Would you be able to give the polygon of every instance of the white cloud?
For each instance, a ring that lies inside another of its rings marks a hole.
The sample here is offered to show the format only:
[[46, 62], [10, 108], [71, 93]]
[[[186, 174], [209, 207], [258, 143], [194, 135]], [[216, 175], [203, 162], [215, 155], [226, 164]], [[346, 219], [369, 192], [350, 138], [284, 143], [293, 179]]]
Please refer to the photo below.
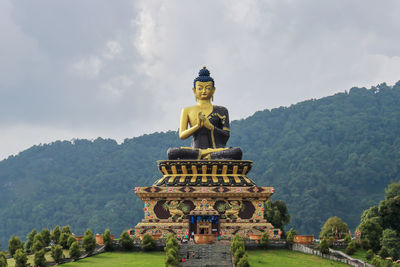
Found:
[[[322, 97], [357, 86], [369, 86], [384, 82], [393, 84], [400, 79], [400, 35], [400, 1], [377, 2], [368, 0], [332, 1], [247, 0], [234, 2], [226, 0], [183, 1], [139, 0], [132, 4], [127, 2], [91, 1], [71, 1], [67, 3], [49, 0], [12, 2], [7, 0], [0, 3], [0, 95], [0, 124], [2, 133], [8, 133], [7, 142], [0, 139], [0, 146], [21, 149], [18, 140], [10, 139], [13, 134], [31, 144], [43, 142], [37, 134], [28, 139], [23, 132], [18, 136], [18, 125], [34, 129], [43, 135], [47, 131], [48, 140], [88, 136], [129, 137], [143, 133], [177, 128], [180, 108], [193, 104], [192, 83], [202, 65], [207, 65], [216, 82], [215, 104], [229, 107], [231, 118], [236, 119], [250, 115], [257, 110], [293, 104], [306, 99]], [[64, 131], [70, 133], [66, 138]]]

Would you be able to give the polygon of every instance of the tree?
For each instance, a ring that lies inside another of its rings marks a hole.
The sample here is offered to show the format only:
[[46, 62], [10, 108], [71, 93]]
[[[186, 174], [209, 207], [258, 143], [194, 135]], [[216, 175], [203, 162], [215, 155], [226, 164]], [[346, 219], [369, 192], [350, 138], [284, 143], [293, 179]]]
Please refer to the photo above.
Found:
[[350, 235], [346, 235], [344, 239], [344, 242], [347, 246], [352, 240]]
[[40, 250], [35, 252], [34, 259], [35, 266], [45, 267], [47, 266], [47, 262], [45, 258], [45, 250], [43, 249]]
[[382, 224], [383, 228], [390, 228], [400, 232], [400, 182], [396, 183], [391, 183], [386, 191], [386, 195], [385, 200], [381, 201], [379, 205], [379, 212], [382, 218]]
[[244, 249], [242, 250], [245, 250], [244, 243], [243, 239], [237, 234], [235, 234], [232, 239], [232, 240], [231, 244], [230, 249], [233, 255], [235, 253], [237, 249], [242, 248]]
[[68, 235], [72, 235], [71, 234], [70, 226], [68, 225], [64, 226], [63, 225], [61, 232], [62, 233], [64, 233]]
[[381, 245], [382, 247], [386, 247], [388, 251], [390, 257], [391, 257], [396, 260], [400, 258], [400, 239], [399, 235], [395, 230], [389, 229], [385, 229], [382, 234]]
[[63, 258], [65, 257], [63, 253], [63, 250], [61, 246], [57, 244], [56, 244], [51, 247], [51, 255], [54, 260], [56, 263], [60, 263]]
[[166, 251], [166, 257], [165, 262], [166, 266], [178, 266], [179, 254], [178, 255], [179, 246], [177, 241], [174, 235], [172, 234], [170, 234], [167, 236], [166, 245], [164, 248], [165, 253]]
[[118, 241], [121, 247], [125, 250], [131, 250], [133, 247], [133, 242], [129, 235], [127, 231], [123, 231], [121, 235], [119, 240]]
[[374, 253], [372, 249], [369, 249], [366, 254], [366, 256], [365, 256], [367, 260], [372, 260], [374, 256]]
[[113, 249], [112, 244], [113, 240], [112, 239], [111, 234], [109, 229], [106, 229], [103, 235], [103, 243], [105, 246], [105, 250], [110, 251]]
[[264, 232], [261, 237], [260, 243], [263, 248], [266, 249], [268, 247], [269, 239], [269, 234], [266, 232]]
[[34, 238], [37, 233], [37, 231], [38, 230], [34, 229], [27, 235], [27, 239], [24, 245], [25, 249], [25, 251], [30, 252], [32, 247]]
[[74, 259], [74, 260], [78, 260], [80, 258], [81, 254], [80, 248], [78, 244], [78, 242], [74, 242], [71, 246], [69, 250], [70, 257]]
[[234, 262], [236, 266], [240, 260], [244, 255], [245, 254], [245, 250], [244, 247], [241, 246], [237, 248], [234, 253]]
[[45, 228], [43, 228], [41, 232], [42, 239], [45, 246], [45, 247], [49, 246], [51, 239], [51, 235], [49, 229]]
[[349, 230], [347, 224], [342, 221], [339, 217], [335, 216], [334, 217], [330, 217], [325, 223], [321, 230], [320, 234], [320, 238], [335, 236], [344, 236], [348, 234]]
[[165, 263], [166, 267], [177, 267], [178, 265], [178, 261], [172, 250], [167, 250], [166, 252], [166, 256]]
[[380, 246], [380, 238], [382, 234], [382, 229], [381, 225], [377, 222], [377, 218], [372, 218], [364, 221], [359, 225], [357, 229], [360, 231], [363, 238], [369, 240], [370, 245], [372, 249], [376, 252], [379, 250]]
[[93, 237], [93, 233], [89, 230], [91, 229], [87, 229], [85, 233], [84, 234], [82, 241], [82, 246], [85, 250], [87, 253], [92, 254], [95, 249], [96, 245], [96, 241], [94, 235]]
[[237, 265], [237, 267], [250, 267], [250, 265], [248, 261], [248, 256], [246, 252], [241, 259], [239, 261]]
[[155, 246], [155, 241], [152, 236], [147, 233], [145, 234], [144, 234], [142, 239], [141, 246], [144, 251], [149, 251], [154, 250]]
[[55, 226], [51, 234], [51, 238], [55, 244], [58, 244], [59, 243], [59, 239], [61, 234], [60, 226], [56, 225], [58, 226]]
[[285, 202], [284, 202], [280, 200], [273, 201], [270, 199], [265, 202], [264, 216], [275, 228], [279, 228], [283, 231], [284, 226], [290, 221], [290, 216], [287, 208]]
[[346, 253], [349, 255], [353, 255], [356, 251], [357, 250], [356, 245], [354, 241], [352, 241], [347, 245], [346, 249]]
[[60, 244], [64, 249], [68, 249], [68, 239], [70, 236], [69, 234], [62, 232], [60, 235], [58, 244]]
[[292, 228], [287, 232], [286, 241], [290, 244], [288, 245], [292, 245], [294, 242], [294, 236], [299, 234]]
[[13, 257], [14, 257], [15, 261], [15, 267], [26, 267], [27, 265], [27, 257], [26, 253], [21, 249], [23, 248], [18, 248], [20, 249], [17, 249]]
[[73, 243], [77, 241], [75, 237], [71, 235], [68, 237], [67, 244], [67, 248], [69, 249], [72, 244]]
[[36, 252], [39, 251], [45, 247], [43, 242], [42, 237], [40, 233], [37, 233], [34, 238], [32, 248], [32, 252]]
[[12, 236], [9, 241], [8, 248], [8, 250], [12, 257], [14, 255], [18, 249], [22, 249], [23, 247], [21, 240], [16, 236]]
[[329, 250], [329, 246], [328, 242], [326, 238], [322, 239], [320, 244], [319, 247], [320, 252], [324, 254], [328, 254], [330, 253]]
[[0, 251], [0, 267], [7, 267], [8, 263], [7, 262], [6, 256], [4, 252]]

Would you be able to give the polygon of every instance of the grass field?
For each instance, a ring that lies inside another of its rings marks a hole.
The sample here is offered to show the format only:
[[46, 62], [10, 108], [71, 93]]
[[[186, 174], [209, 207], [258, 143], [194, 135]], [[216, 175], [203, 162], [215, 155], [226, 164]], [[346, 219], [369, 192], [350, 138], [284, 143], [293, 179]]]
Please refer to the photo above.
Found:
[[251, 267], [275, 266], [278, 267], [299, 267], [303, 266], [308, 267], [312, 267], [333, 266], [331, 267], [340, 266], [350, 266], [345, 264], [321, 258], [317, 256], [302, 253], [288, 250], [279, 250], [261, 250], [247, 251], [249, 258], [249, 262]]
[[165, 252], [112, 252], [112, 253], [108, 252], [106, 253], [102, 253], [98, 255], [80, 260], [76, 262], [73, 262], [60, 265], [60, 266], [65, 267], [117, 267], [121, 266], [154, 267], [165, 266], [164, 260], [165, 258]]
[[[34, 264], [34, 255], [29, 255], [27, 256], [28, 260], [28, 263], [33, 266]], [[11, 258], [7, 260], [8, 266], [9, 267], [14, 267], [15, 265], [15, 260], [12, 258]], [[45, 255], [46, 260], [49, 261], [54, 261], [50, 254], [50, 252], [47, 252]], [[63, 250], [64, 255], [67, 257], [69, 257], [69, 253], [68, 250]]]

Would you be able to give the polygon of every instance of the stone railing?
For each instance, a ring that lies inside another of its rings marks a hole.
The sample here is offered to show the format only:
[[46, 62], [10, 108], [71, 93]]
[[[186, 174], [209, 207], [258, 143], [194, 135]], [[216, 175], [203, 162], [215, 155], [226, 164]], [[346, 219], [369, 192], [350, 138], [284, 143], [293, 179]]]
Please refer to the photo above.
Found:
[[292, 245], [292, 250], [297, 251], [308, 254], [316, 255], [320, 257], [329, 259], [335, 261], [342, 262], [349, 265], [357, 267], [372, 267], [374, 266], [370, 264], [362, 261], [363, 260], [353, 258], [346, 254], [340, 251], [330, 249], [330, 254], [324, 254], [319, 251], [301, 244], [296, 244], [296, 243]]

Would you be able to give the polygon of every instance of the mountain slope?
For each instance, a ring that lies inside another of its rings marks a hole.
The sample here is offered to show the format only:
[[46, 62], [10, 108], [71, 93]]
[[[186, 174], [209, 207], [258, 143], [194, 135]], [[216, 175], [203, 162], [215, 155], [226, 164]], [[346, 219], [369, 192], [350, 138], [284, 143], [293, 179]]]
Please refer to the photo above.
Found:
[[[393, 87], [383, 84], [368, 90], [364, 88], [353, 88], [348, 92], [320, 99], [306, 101], [284, 108], [260, 111], [248, 118], [232, 122], [232, 135], [229, 142], [230, 146], [240, 146], [244, 152], [244, 159], [254, 160], [254, 167], [248, 176], [262, 186], [273, 186], [277, 189], [273, 198], [285, 200], [292, 218], [291, 224], [302, 233], [317, 234], [326, 219], [334, 215], [341, 217], [353, 229], [358, 224], [361, 212], [383, 198], [385, 186], [391, 181], [398, 181], [400, 176], [400, 81]], [[0, 243], [5, 249], [11, 233], [25, 237], [30, 229], [70, 224], [74, 232], [81, 233], [88, 227], [95, 232], [102, 232], [109, 227], [113, 233], [118, 234], [124, 229], [134, 226], [143, 217], [142, 204], [132, 191], [135, 186], [151, 185], [160, 175], [156, 166], [156, 160], [164, 159], [167, 147], [187, 146], [189, 141], [181, 142], [175, 132], [152, 134], [125, 140], [120, 146], [113, 140], [97, 139], [93, 141], [83, 140], [66, 141], [36, 146], [0, 162]]]

